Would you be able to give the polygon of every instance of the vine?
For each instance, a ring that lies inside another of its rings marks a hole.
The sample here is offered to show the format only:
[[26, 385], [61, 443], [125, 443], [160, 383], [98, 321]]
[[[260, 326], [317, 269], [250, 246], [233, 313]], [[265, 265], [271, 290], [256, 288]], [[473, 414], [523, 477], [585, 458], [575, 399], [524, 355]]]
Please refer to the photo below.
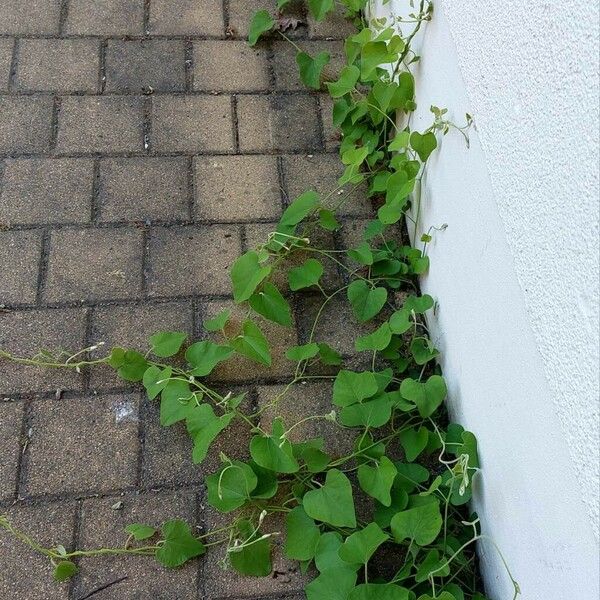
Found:
[[[247, 576], [267, 576], [271, 571], [272, 528], [265, 525], [283, 514], [285, 523], [285, 555], [316, 574], [305, 590], [309, 600], [484, 600], [476, 570], [475, 543], [483, 537], [477, 517], [466, 510], [479, 468], [475, 435], [448, 421], [443, 405], [447, 386], [435, 359], [440, 355], [429, 337], [425, 314], [435, 306], [432, 297], [419, 294], [418, 279], [430, 267], [426, 248], [437, 228], [420, 237], [421, 249], [402, 242], [408, 224], [418, 231], [421, 178], [439, 137], [454, 129], [468, 141], [469, 114], [464, 128], [448, 121], [446, 110], [432, 107], [432, 125], [421, 132], [397, 124], [396, 113], [408, 115], [416, 109], [414, 78], [409, 68], [420, 59], [410, 44], [423, 24], [433, 18], [432, 2], [423, 0], [405, 22], [413, 27], [405, 38], [386, 19], [365, 19], [366, 0], [340, 0], [358, 31], [345, 40], [346, 63], [336, 79], [327, 76], [328, 52], [310, 56], [284, 34], [282, 21], [264, 9], [256, 13], [250, 26], [249, 43], [254, 46], [262, 36], [274, 31], [295, 46], [301, 80], [314, 91], [326, 88], [334, 101], [333, 122], [342, 132], [340, 155], [345, 168], [338, 187], [322, 198], [310, 189], [291, 202], [265, 243], [239, 257], [231, 268], [233, 299], [247, 310], [239, 324], [226, 309], [203, 325], [212, 338], [188, 344], [184, 332], [159, 332], [151, 337], [148, 352], [116, 347], [104, 359], [86, 360], [91, 347], [72, 355], [21, 357], [0, 350], [0, 358], [24, 363], [78, 370], [105, 362], [127, 382], [142, 382], [149, 400], [160, 398], [160, 424], [167, 427], [183, 423], [193, 441], [193, 462], [199, 464], [207, 457], [212, 443], [234, 422], [243, 423], [251, 432], [248, 461], [235, 460], [221, 454], [221, 468], [204, 479], [210, 506], [233, 517], [228, 525], [198, 536], [180, 519], [168, 521], [159, 530], [143, 523], [127, 526], [122, 547], [67, 551], [64, 546], [45, 548], [1, 516], [0, 527], [53, 562], [55, 579], [62, 581], [75, 575], [79, 557], [127, 554], [153, 556], [166, 567], [177, 567], [221, 544], [228, 566]], [[293, 379], [261, 408], [248, 412], [243, 408], [245, 395], [221, 394], [211, 386], [209, 376], [218, 365], [240, 355], [269, 368], [272, 351], [255, 315], [283, 326], [293, 326], [289, 295], [304, 290], [318, 291], [322, 298], [306, 343], [289, 348], [285, 356], [296, 365]], [[315, 246], [312, 236], [316, 230], [337, 231], [341, 226], [335, 214], [352, 196], [344, 193], [333, 209], [328, 206], [344, 187], [366, 185], [378, 215], [364, 229], [361, 244], [343, 251]], [[368, 356], [368, 369], [344, 369], [344, 357], [318, 337], [318, 325], [328, 304], [344, 294], [358, 323], [372, 323], [370, 333], [356, 337], [355, 350]], [[312, 380], [331, 380], [333, 411], [286, 423], [277, 407], [295, 385]], [[328, 421], [355, 434], [353, 450], [347, 454], [327, 452], [324, 438], [302, 436], [307, 421]], [[372, 568], [385, 548], [392, 548], [400, 562], [392, 577], [383, 578]], [[335, 9], [334, 0], [307, 0], [311, 15], [319, 22]], [[344, 274], [344, 284], [331, 292], [322, 282], [327, 262]], [[357, 516], [356, 502], [361, 495], [370, 500], [369, 514]], [[275, 275], [287, 268], [288, 291], [278, 289]], [[290, 0], [277, 0], [277, 10], [284, 11]], [[520, 588], [507, 568], [517, 598]]]

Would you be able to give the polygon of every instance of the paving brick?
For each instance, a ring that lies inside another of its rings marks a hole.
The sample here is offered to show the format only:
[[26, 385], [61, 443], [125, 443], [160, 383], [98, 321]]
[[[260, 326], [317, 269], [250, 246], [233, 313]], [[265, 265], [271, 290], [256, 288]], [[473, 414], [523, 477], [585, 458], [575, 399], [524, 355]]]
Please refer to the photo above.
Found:
[[189, 218], [187, 179], [188, 160], [183, 157], [163, 157], [157, 158], [142, 157], [130, 158], [102, 159], [100, 163], [99, 207], [99, 222], [127, 221], [184, 220]]
[[[118, 557], [90, 558], [80, 561], [81, 572], [76, 582], [76, 598], [82, 598], [93, 592], [93, 598], [99, 600], [128, 600], [152, 598], [163, 600], [186, 600], [195, 598], [198, 563], [202, 558], [192, 561], [180, 569], [165, 569], [153, 557], [120, 556]], [[132, 523], [144, 523], [159, 528], [164, 521], [177, 518], [185, 520], [194, 530], [196, 500], [192, 491], [164, 491], [160, 492], [149, 492], [136, 496], [130, 495], [88, 499], [83, 502], [81, 518], [81, 543], [83, 547], [90, 548], [122, 546], [128, 537], [123, 528]], [[93, 590], [122, 577], [127, 579], [98, 592]], [[124, 504], [120, 510], [114, 510], [110, 507], [120, 501]]]
[[[250, 24], [253, 16], [257, 11], [262, 9], [272, 12], [274, 8], [273, 3], [269, 0], [229, 0], [229, 30], [232, 35], [243, 38], [247, 38]], [[286, 30], [286, 35], [293, 38], [298, 37], [305, 36], [306, 32], [305, 21], [305, 7], [303, 1], [293, 0], [281, 10], [283, 16], [296, 18], [298, 21], [296, 30], [290, 29]]]
[[341, 141], [341, 132], [333, 123], [333, 99], [327, 94], [320, 94], [319, 98], [320, 114], [323, 126], [324, 141], [324, 145], [327, 150], [335, 150], [339, 148]]
[[[93, 344], [104, 343], [93, 356], [98, 358], [107, 354], [110, 348], [116, 346], [135, 349], [144, 352], [149, 349], [149, 337], [158, 331], [180, 331], [192, 334], [192, 308], [190, 302], [175, 302], [177, 303], [144, 304], [98, 307], [94, 308], [91, 335]], [[93, 389], [122, 386], [127, 385], [109, 366], [101, 365], [90, 369], [90, 384]]]
[[79, 223], [89, 222], [91, 214], [91, 205], [93, 178], [93, 162], [89, 159], [39, 159], [6, 160], [0, 199], [0, 221], [13, 224], [40, 224]]
[[[289, 95], [255, 96], [248, 95], [238, 97], [238, 114], [240, 149], [244, 151], [252, 151], [275, 150], [283, 151], [316, 150], [321, 147], [321, 138], [319, 118], [317, 114], [315, 97], [307, 95]], [[289, 117], [294, 114], [294, 118]]]
[[[274, 41], [273, 46], [273, 68], [275, 76], [275, 85], [277, 89], [286, 90], [307, 90], [305, 84], [300, 80], [298, 67], [296, 60], [297, 50], [288, 41]], [[340, 71], [345, 64], [345, 56], [342, 43], [333, 41], [302, 41], [302, 50], [314, 57], [321, 52], [327, 52], [330, 56], [330, 61], [323, 70], [322, 76], [328, 80], [338, 80]]]
[[22, 231], [0, 232], [0, 304], [35, 303], [41, 250], [41, 234], [37, 232]]
[[357, 33], [357, 29], [349, 19], [345, 18], [345, 9], [340, 6], [336, 5], [335, 10], [327, 15], [325, 19], [321, 21], [316, 21], [309, 12], [308, 17], [309, 37], [318, 38], [323, 38], [344, 39]]
[[[194, 464], [192, 460], [193, 443], [182, 422], [166, 428], [161, 426], [159, 420], [159, 400], [144, 402], [144, 447], [142, 473], [142, 483], [146, 486], [173, 485], [189, 484], [203, 481], [204, 477], [218, 470], [220, 466], [220, 452], [224, 453], [231, 459], [247, 460], [249, 456], [249, 445], [252, 434], [248, 425], [239, 419], [233, 421], [227, 429], [223, 431], [211, 445], [206, 459], [201, 464]], [[230, 391], [234, 394], [248, 392], [247, 388], [227, 388], [217, 390], [223, 395]], [[240, 407], [247, 413], [251, 412], [249, 396]]]
[[12, 496], [16, 492], [17, 472], [20, 450], [21, 452], [21, 428], [23, 417], [23, 402], [0, 402], [0, 499], [6, 499]]
[[185, 87], [185, 55], [184, 42], [180, 40], [151, 39], [131, 41], [109, 40], [106, 51], [106, 91], [137, 93], [151, 89], [158, 91], [183, 91]]
[[106, 36], [141, 35], [145, 32], [143, 28], [144, 18], [144, 0], [70, 0], [68, 8], [65, 30], [67, 34]]
[[[258, 398], [259, 408], [267, 407], [274, 398], [281, 397], [276, 407], [266, 408], [261, 417], [261, 428], [270, 430], [273, 419], [278, 416], [282, 416], [287, 427], [291, 427], [309, 415], [326, 415], [336, 408], [332, 402], [332, 381], [325, 381], [314, 382], [304, 381], [293, 386], [282, 396], [286, 386], [263, 386], [258, 388]], [[353, 436], [349, 434], [348, 430], [333, 422], [324, 420], [311, 420], [293, 429], [290, 435], [290, 440], [294, 442], [300, 442], [309, 438], [322, 437], [325, 443], [325, 450], [333, 458], [338, 458], [350, 454], [353, 448]]]
[[30, 0], [26, 2], [19, 0], [0, 0], [0, 34], [18, 35], [27, 34], [45, 34], [49, 35], [57, 34], [59, 30], [60, 0]]
[[31, 410], [31, 421], [32, 433], [30, 439], [26, 486], [27, 493], [35, 495], [70, 492], [100, 492], [134, 485], [136, 481], [139, 449], [138, 434], [138, 395], [122, 394], [102, 397], [41, 400], [34, 401]]
[[[355, 186], [347, 184], [338, 190], [338, 179], [343, 173], [345, 168], [337, 154], [315, 154], [313, 155], [297, 155], [283, 157], [283, 166], [287, 190], [291, 201], [308, 189], [313, 189], [319, 193], [325, 205], [333, 209], [338, 205], [342, 199], [347, 198], [341, 207], [337, 210], [337, 214], [344, 216], [370, 216], [374, 213], [371, 203], [367, 195], [367, 189], [366, 185]], [[336, 191], [331, 197], [326, 198], [330, 193]]]
[[[46, 350], [56, 355], [63, 351], [62, 360], [85, 347], [85, 319], [86, 311], [82, 309], [41, 309], [35, 310], [0, 312], [0, 348], [17, 356], [28, 358], [38, 355], [41, 350]], [[2, 360], [0, 371], [0, 394], [48, 392], [60, 389], [82, 389], [82, 376], [70, 369], [55, 369], [20, 365]]]
[[142, 243], [142, 232], [136, 229], [86, 229], [82, 230], [58, 230], [51, 233], [50, 252], [45, 297], [49, 302], [112, 299], [136, 297], [141, 291]]
[[[277, 270], [272, 277], [272, 281], [284, 292], [289, 291], [288, 276], [288, 271], [292, 268], [300, 265], [309, 258], [316, 258], [313, 252], [298, 251], [279, 263]], [[249, 249], [265, 244], [270, 233], [276, 230], [276, 224], [251, 224], [246, 226], [245, 231], [246, 244]], [[334, 291], [343, 285], [335, 263], [330, 260], [322, 259], [324, 271], [320, 284], [327, 290]], [[310, 235], [313, 247], [334, 249], [334, 240], [332, 234], [316, 226]], [[311, 291], [317, 291], [316, 287]]]
[[88, 39], [25, 39], [20, 41], [18, 65], [15, 85], [19, 90], [68, 92], [86, 91], [93, 92], [98, 89], [100, 44], [98, 40]]
[[221, 0], [203, 0], [202, 4], [194, 0], [152, 0], [151, 4], [149, 29], [151, 34], [192, 36], [203, 35], [220, 36], [224, 35], [223, 6]]
[[[278, 598], [289, 600], [289, 594], [299, 593], [315, 576], [312, 570], [303, 575], [297, 562], [286, 558], [283, 551], [284, 535], [276, 535], [271, 538], [273, 544], [272, 559], [272, 573], [266, 577], [248, 577], [238, 574], [230, 567], [224, 571], [220, 563], [226, 558], [225, 547], [217, 546], [210, 549], [205, 558], [203, 574], [205, 585], [205, 595], [203, 600], [239, 599], [251, 597], [260, 597], [264, 595], [269, 598]], [[280, 533], [285, 530], [284, 518], [281, 513], [268, 515], [264, 520], [260, 530], [266, 533], [275, 532]], [[219, 513], [209, 507], [206, 517], [206, 529], [210, 530], [225, 526], [230, 522], [230, 516]]]
[[152, 145], [155, 152], [232, 152], [234, 148], [231, 103], [229, 96], [158, 96], [153, 98], [152, 119]]
[[259, 156], [233, 156], [199, 157], [195, 159], [195, 217], [199, 219], [209, 219], [221, 221], [249, 221], [270, 218], [274, 220], [281, 215], [281, 193], [278, 178], [276, 158], [271, 156]]
[[72, 96], [63, 99], [59, 116], [59, 126], [57, 148], [59, 152], [72, 153], [133, 152], [143, 150], [143, 123], [142, 100], [136, 97], [124, 97]]
[[0, 91], [7, 91], [8, 89], [10, 74], [12, 59], [13, 49], [15, 41], [9, 38], [2, 38], [0, 41]]
[[241, 252], [240, 245], [239, 228], [234, 226], [219, 226], [213, 225], [209, 227], [193, 226], [174, 228], [156, 228], [151, 232], [150, 246], [149, 294], [153, 296], [208, 294], [222, 295], [232, 293], [228, 269]]
[[51, 122], [53, 106], [53, 100], [49, 97], [18, 97], [0, 96], [0, 154], [41, 152], [48, 151], [51, 133]]
[[194, 42], [194, 89], [200, 91], [262, 91], [270, 88], [270, 75], [266, 49], [249, 47], [246, 41], [219, 41], [207, 40]]
[[[236, 354], [232, 358], [216, 367], [211, 376], [212, 380], [229, 382], [242, 381], [250, 381], [267, 378], [292, 376], [295, 365], [285, 357], [286, 350], [291, 346], [298, 344], [298, 340], [294, 322], [293, 326], [288, 328], [265, 320], [252, 312], [251, 318], [259, 327], [269, 342], [272, 359], [272, 363], [270, 367], [263, 366], [245, 357]], [[213, 301], [208, 303], [203, 307], [202, 320], [213, 318], [224, 309], [231, 309], [231, 316], [225, 329], [229, 337], [237, 335], [241, 330], [242, 325], [247, 315], [244, 308], [229, 301]]]
[[[69, 596], [69, 583], [58, 583], [52, 578], [53, 567], [47, 558], [29, 548], [2, 529], [0, 533], [0, 597], [13, 600], [31, 600], [35, 599], [54, 600], [67, 600]], [[13, 525], [47, 547], [56, 547], [59, 543], [71, 551], [75, 516], [75, 502], [62, 502], [48, 504], [41, 506], [33, 506], [22, 504], [11, 507], [5, 512]]]

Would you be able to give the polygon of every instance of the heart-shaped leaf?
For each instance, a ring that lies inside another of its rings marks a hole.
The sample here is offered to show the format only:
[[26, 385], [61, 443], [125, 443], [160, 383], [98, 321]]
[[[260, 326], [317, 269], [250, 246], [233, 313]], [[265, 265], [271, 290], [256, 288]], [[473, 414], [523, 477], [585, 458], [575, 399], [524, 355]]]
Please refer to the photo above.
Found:
[[175, 355], [180, 349], [183, 343], [187, 337], [187, 333], [177, 332], [158, 332], [150, 337], [150, 340], [152, 351], [157, 357], [169, 357]]
[[425, 546], [432, 543], [440, 533], [443, 522], [438, 503], [433, 501], [398, 513], [391, 519], [391, 530], [397, 542], [400, 543], [407, 539], [421, 546]]
[[434, 132], [429, 132], [425, 134], [421, 134], [418, 132], [412, 132], [410, 138], [410, 143], [412, 148], [419, 156], [422, 162], [426, 162], [431, 153], [437, 148], [437, 141]]
[[352, 590], [348, 596], [348, 600], [409, 600], [410, 596], [409, 590], [394, 584], [380, 584], [368, 583], [359, 585]]
[[276, 22], [267, 10], [259, 10], [254, 15], [249, 26], [248, 42], [250, 46], [254, 46], [262, 35], [272, 29]]
[[375, 523], [371, 523], [364, 528], [354, 533], [347, 538], [339, 551], [340, 558], [346, 562], [353, 564], [363, 565], [367, 563], [380, 545], [388, 540], [388, 535]]
[[330, 96], [333, 98], [338, 98], [348, 93], [353, 90], [360, 76], [360, 71], [355, 65], [346, 65], [341, 71], [338, 80], [334, 82], [329, 82], [326, 84], [328, 88]]
[[267, 319], [274, 322], [287, 327], [292, 327], [292, 321], [290, 305], [280, 292], [278, 288], [270, 282], [266, 282], [260, 291], [254, 293], [249, 299], [249, 304], [253, 310]]
[[243, 325], [242, 333], [230, 341], [231, 346], [239, 353], [259, 363], [267, 366], [271, 366], [271, 358], [268, 341], [258, 326], [252, 320], [246, 320]]
[[312, 57], [308, 54], [304, 52], [298, 52], [296, 55], [296, 61], [299, 68], [300, 78], [306, 86], [317, 90], [321, 88], [321, 74], [324, 67], [330, 60], [330, 53], [322, 51], [318, 53], [316, 57]]
[[320, 261], [312, 258], [309, 258], [300, 266], [290, 269], [288, 276], [289, 285], [291, 290], [294, 291], [317, 285], [324, 271], [323, 267]]
[[441, 376], [432, 374], [426, 382], [422, 383], [410, 378], [404, 379], [400, 387], [400, 392], [404, 398], [416, 404], [420, 415], [424, 418], [431, 416], [442, 403], [446, 396], [447, 392], [445, 381]]
[[193, 457], [193, 462], [197, 464], [203, 461], [206, 457], [210, 445], [223, 430], [228, 427], [234, 417], [234, 413], [227, 413], [219, 417], [215, 415], [214, 410], [210, 404], [202, 404], [200, 405], [191, 407], [186, 416], [186, 422], [187, 430], [190, 436], [194, 440]]
[[397, 473], [397, 469], [390, 459], [383, 455], [375, 467], [365, 464], [360, 465], [358, 469], [358, 478], [360, 486], [368, 495], [376, 499], [385, 506], [390, 506], [391, 502], [391, 497], [390, 492]]
[[387, 298], [387, 292], [386, 288], [380, 287], [371, 288], [365, 280], [356, 280], [350, 284], [347, 291], [347, 295], [352, 307], [354, 315], [360, 322], [364, 322], [368, 321], [377, 315], [385, 305]]
[[271, 266], [261, 266], [258, 253], [254, 251], [249, 251], [238, 258], [234, 263], [231, 269], [231, 278], [232, 282], [234, 299], [236, 303], [240, 303], [250, 298], [258, 286], [271, 272]]
[[285, 554], [288, 558], [296, 560], [311, 560], [315, 555], [320, 536], [320, 529], [310, 517], [305, 512], [302, 506], [297, 506], [288, 513], [285, 520], [286, 524]]
[[189, 527], [184, 521], [176, 519], [164, 523], [161, 529], [164, 539], [163, 545], [158, 548], [156, 552], [156, 559], [166, 567], [173, 568], [180, 566], [192, 558], [204, 554], [206, 550], [204, 545], [196, 538], [191, 533]]
[[191, 366], [193, 375], [201, 377], [210, 374], [219, 363], [225, 361], [233, 354], [234, 350], [229, 346], [219, 345], [207, 340], [192, 344], [188, 349], [185, 354], [186, 359]]
[[336, 377], [333, 388], [333, 403], [340, 407], [349, 406], [372, 396], [377, 393], [378, 389], [377, 381], [375, 375], [371, 372], [367, 371], [363, 372], [355, 372], [347, 370], [341, 370]]
[[327, 472], [325, 483], [321, 488], [307, 492], [303, 499], [303, 504], [306, 514], [315, 520], [324, 522], [337, 527], [356, 527], [356, 520], [351, 483], [343, 473], [337, 469], [332, 469]]

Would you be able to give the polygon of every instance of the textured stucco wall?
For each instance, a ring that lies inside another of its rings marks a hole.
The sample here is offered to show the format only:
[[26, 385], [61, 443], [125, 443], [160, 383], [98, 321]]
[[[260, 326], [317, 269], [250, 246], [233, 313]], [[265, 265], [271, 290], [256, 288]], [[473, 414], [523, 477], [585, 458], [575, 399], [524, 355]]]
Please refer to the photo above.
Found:
[[[534, 0], [529, 2], [441, 0], [421, 39], [423, 59], [417, 72], [419, 108], [411, 126], [424, 129], [431, 121], [429, 105], [446, 106], [457, 123], [468, 110], [478, 124], [469, 151], [457, 133], [446, 135], [440, 152], [433, 157], [424, 181], [423, 228], [448, 223], [448, 230], [436, 234], [430, 249], [432, 267], [422, 286], [439, 300], [440, 310], [432, 320], [450, 389], [450, 407], [454, 416], [479, 435], [483, 472], [475, 502], [486, 530], [500, 546], [520, 582], [525, 600], [598, 599], [598, 364], [598, 7], [582, 0], [568, 3]], [[482, 563], [490, 596], [498, 600], [512, 597], [497, 554], [483, 544]], [[393, 0], [379, 11], [406, 15], [409, 0]]]

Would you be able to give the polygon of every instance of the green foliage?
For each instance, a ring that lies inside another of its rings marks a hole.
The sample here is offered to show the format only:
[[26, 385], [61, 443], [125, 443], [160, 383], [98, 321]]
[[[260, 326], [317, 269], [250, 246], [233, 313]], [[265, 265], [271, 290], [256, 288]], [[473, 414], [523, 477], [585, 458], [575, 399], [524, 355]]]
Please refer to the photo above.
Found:
[[155, 528], [151, 526], [140, 524], [131, 524], [125, 527], [126, 532], [133, 536], [135, 540], [139, 541], [148, 539], [154, 536], [158, 532]]
[[330, 54], [327, 52], [321, 52], [314, 58], [304, 52], [299, 52], [296, 56], [296, 61], [299, 67], [300, 78], [306, 86], [317, 90], [321, 88], [321, 79], [323, 68], [330, 62]]
[[71, 561], [66, 560], [62, 560], [56, 564], [53, 574], [54, 580], [58, 582], [63, 582], [68, 580], [72, 577], [78, 572], [78, 568], [76, 564]]
[[316, 520], [338, 527], [356, 527], [356, 520], [352, 490], [352, 486], [348, 478], [338, 469], [330, 469], [327, 473], [325, 483], [317, 489], [307, 492], [303, 499], [303, 506], [306, 514]]
[[206, 552], [205, 546], [196, 538], [191, 533], [189, 527], [184, 521], [176, 519], [164, 523], [162, 527], [162, 534], [164, 538], [164, 543], [156, 551], [156, 559], [165, 566], [172, 568], [179, 567], [193, 557], [200, 556]]
[[260, 37], [272, 29], [275, 25], [275, 21], [268, 11], [264, 10], [260, 10], [255, 13], [250, 24], [249, 29], [248, 41], [251, 46], [255, 45]]

